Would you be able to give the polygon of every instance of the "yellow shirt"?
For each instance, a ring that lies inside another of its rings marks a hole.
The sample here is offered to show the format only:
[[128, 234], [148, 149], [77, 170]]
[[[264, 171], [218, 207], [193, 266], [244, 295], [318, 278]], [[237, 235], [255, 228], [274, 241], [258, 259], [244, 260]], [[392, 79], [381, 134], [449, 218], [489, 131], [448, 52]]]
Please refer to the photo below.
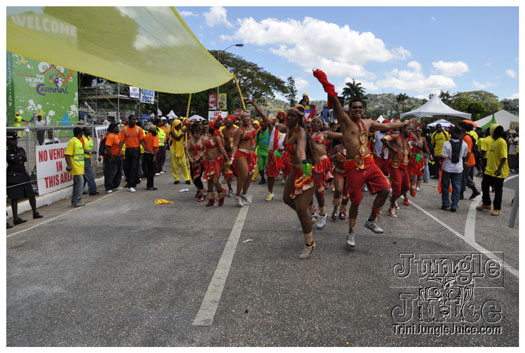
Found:
[[[507, 151], [507, 144], [505, 140], [501, 137], [491, 143], [489, 149], [487, 153], [487, 165], [485, 170], [485, 174], [495, 177], [500, 178], [505, 178], [509, 175], [509, 171]], [[498, 169], [500, 162], [502, 158], [506, 159], [504, 164], [502, 167], [500, 176], [496, 176], [496, 170]]]
[[84, 175], [84, 150], [81, 142], [78, 138], [74, 137], [68, 142], [65, 152], [65, 156], [73, 156], [71, 175]]
[[[178, 157], [182, 157], [185, 155], [184, 142], [184, 137], [177, 141], [172, 137], [171, 136], [172, 144], [172, 148], [175, 148], [175, 156]], [[173, 131], [172, 131], [177, 137], [183, 134], [182, 129], [178, 130], [179, 129], [173, 129]]]
[[492, 135], [487, 137], [483, 138], [480, 139], [480, 145], [479, 143], [480, 150], [484, 151], [488, 151], [490, 146], [493, 141]]
[[449, 136], [448, 132], [443, 130], [441, 133], [435, 132], [432, 135], [432, 141], [431, 141], [434, 146], [434, 155], [436, 156], [440, 156], [442, 152], [444, 142], [450, 140], [450, 136]]

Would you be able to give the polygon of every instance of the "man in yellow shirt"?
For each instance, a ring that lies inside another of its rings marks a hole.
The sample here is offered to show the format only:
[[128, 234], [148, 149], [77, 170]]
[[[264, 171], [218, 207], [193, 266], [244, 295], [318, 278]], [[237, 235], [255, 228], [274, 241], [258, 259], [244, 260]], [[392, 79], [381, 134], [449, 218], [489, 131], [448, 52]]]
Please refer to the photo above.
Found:
[[441, 156], [444, 142], [450, 140], [450, 136], [448, 132], [444, 131], [441, 124], [436, 124], [436, 131], [432, 135], [431, 142], [434, 147], [434, 154], [433, 159], [435, 163], [434, 165], [433, 178], [439, 178], [441, 168], [442, 158]]
[[479, 139], [479, 148], [481, 155], [481, 165], [482, 171], [484, 174], [487, 163], [487, 153], [490, 146], [493, 141], [493, 139], [491, 135], [490, 128], [485, 129], [485, 137]]
[[81, 141], [83, 130], [79, 127], [75, 127], [73, 131], [74, 136], [68, 143], [65, 152], [65, 158], [67, 165], [66, 170], [70, 172], [73, 177], [73, 191], [71, 203], [75, 207], [80, 207], [86, 205], [82, 199], [84, 181], [83, 177], [84, 173], [84, 149]]
[[191, 177], [189, 171], [186, 154], [185, 155], [184, 141], [185, 129], [182, 128], [181, 122], [178, 118], [173, 123], [170, 132], [170, 138], [172, 142], [172, 145], [170, 149], [170, 161], [172, 172], [174, 179], [174, 184], [180, 184], [179, 168], [181, 171], [183, 177], [187, 185], [191, 183]]
[[504, 179], [508, 176], [509, 172], [507, 157], [507, 144], [505, 140], [502, 136], [504, 132], [503, 126], [499, 125], [493, 128], [494, 124], [491, 128], [493, 141], [490, 145], [487, 154], [487, 163], [482, 181], [482, 188], [483, 196], [481, 205], [477, 206], [476, 210], [491, 210], [490, 187], [494, 188], [495, 194], [493, 204], [494, 208], [492, 212], [492, 216], [499, 216], [500, 214], [502, 199]]

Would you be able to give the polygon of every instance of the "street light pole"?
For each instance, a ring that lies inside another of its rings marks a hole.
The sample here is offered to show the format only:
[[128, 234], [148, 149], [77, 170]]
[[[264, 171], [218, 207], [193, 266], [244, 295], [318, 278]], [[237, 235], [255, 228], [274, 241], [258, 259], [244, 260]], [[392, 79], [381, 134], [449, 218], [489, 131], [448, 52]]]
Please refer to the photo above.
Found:
[[[222, 50], [219, 50], [217, 53], [217, 61], [221, 62], [219, 60], [220, 53], [225, 51], [234, 46], [238, 47], [242, 47], [244, 46], [243, 43], [236, 43], [238, 44], [233, 44], [229, 46]], [[219, 88], [220, 86], [217, 87], [216, 104], [216, 110], [219, 111]]]

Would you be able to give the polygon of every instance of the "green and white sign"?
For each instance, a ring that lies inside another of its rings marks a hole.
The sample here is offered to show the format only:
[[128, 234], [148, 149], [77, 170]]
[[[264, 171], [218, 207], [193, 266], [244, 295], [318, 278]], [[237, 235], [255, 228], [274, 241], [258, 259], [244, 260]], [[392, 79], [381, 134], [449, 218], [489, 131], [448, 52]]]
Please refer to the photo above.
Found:
[[22, 119], [22, 123], [27, 126], [32, 119], [33, 115], [41, 115], [45, 120], [46, 116], [49, 123], [61, 126], [77, 125], [78, 121], [78, 87], [77, 72], [55, 65], [35, 60], [13, 53], [7, 52], [7, 99], [8, 123], [11, 127], [14, 120], [15, 112], [19, 112]]

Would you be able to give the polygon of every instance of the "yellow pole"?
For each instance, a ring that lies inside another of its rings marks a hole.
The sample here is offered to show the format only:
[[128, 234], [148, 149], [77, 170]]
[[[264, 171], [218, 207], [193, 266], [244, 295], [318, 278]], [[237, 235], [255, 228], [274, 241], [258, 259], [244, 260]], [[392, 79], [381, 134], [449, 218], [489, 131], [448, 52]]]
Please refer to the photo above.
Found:
[[234, 79], [236, 83], [238, 90], [241, 100], [244, 111], [246, 108], [245, 103], [243, 98], [241, 90], [236, 76], [234, 76]]
[[[190, 92], [189, 97], [188, 103], [187, 107], [186, 120], [187, 122], [189, 118], [189, 112], [191, 101], [192, 95]], [[189, 158], [187, 154], [186, 156], [186, 160], [187, 166], [190, 172], [190, 182], [193, 183], [191, 175], [191, 165], [189, 162]], [[185, 145], [186, 147], [188, 143], [187, 140], [188, 134], [185, 132], [184, 131], [185, 137]]]

